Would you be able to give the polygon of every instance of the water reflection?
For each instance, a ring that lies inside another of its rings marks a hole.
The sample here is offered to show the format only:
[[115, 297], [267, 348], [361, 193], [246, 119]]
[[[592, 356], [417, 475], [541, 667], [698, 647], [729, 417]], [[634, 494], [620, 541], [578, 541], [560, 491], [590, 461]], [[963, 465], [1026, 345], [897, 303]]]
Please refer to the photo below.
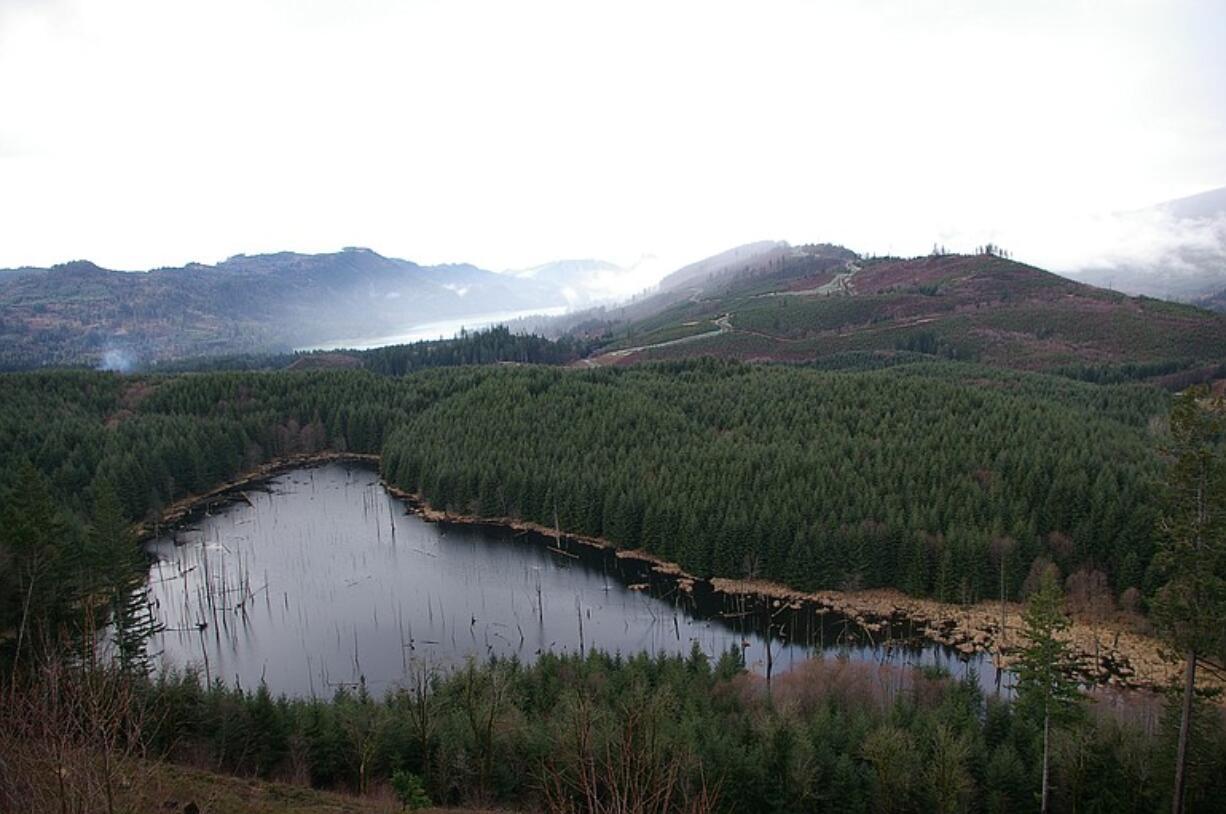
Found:
[[[695, 642], [711, 656], [740, 647], [750, 668], [762, 673], [786, 671], [823, 648], [850, 659], [943, 665], [960, 677], [973, 665], [988, 688], [995, 676], [990, 663], [978, 657], [966, 663], [944, 648], [870, 644], [839, 617], [715, 594], [702, 582], [691, 595], [642, 563], [571, 545], [558, 552], [552, 539], [496, 527], [428, 523], [406, 512], [404, 503], [386, 493], [371, 468], [334, 464], [289, 472], [270, 480], [265, 490], [241, 493], [236, 502], [148, 545], [157, 560], [150, 570], [150, 585], [163, 631], [151, 644], [151, 652], [164, 666], [196, 665], [206, 677], [252, 688], [264, 680], [273, 691], [299, 695], [330, 695], [336, 687], [362, 680], [376, 693], [405, 677], [412, 664], [448, 669], [470, 657], [513, 656], [528, 662], [543, 651], [576, 652], [596, 648], [611, 652], [688, 653]], [[767, 619], [774, 619], [769, 657], [764, 635]]]

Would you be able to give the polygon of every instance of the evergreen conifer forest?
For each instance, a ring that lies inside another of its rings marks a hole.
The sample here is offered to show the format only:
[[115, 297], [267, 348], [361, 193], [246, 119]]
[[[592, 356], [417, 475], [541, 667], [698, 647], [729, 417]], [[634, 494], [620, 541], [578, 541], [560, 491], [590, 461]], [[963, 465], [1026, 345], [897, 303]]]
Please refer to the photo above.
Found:
[[1052, 376], [1006, 372], [951, 362], [926, 362], [867, 371], [828, 371], [701, 360], [617, 369], [578, 371], [547, 367], [447, 368], [396, 378], [359, 371], [192, 374], [132, 377], [78, 371], [4, 376], [3, 487], [16, 490], [23, 460], [42, 472], [67, 524], [83, 530], [100, 489], [115, 490], [130, 521], [150, 520], [175, 499], [202, 493], [268, 460], [324, 450], [379, 454], [386, 480], [454, 513], [527, 520], [657, 554], [700, 576], [764, 577], [798, 588], [894, 587], [915, 595], [965, 602], [994, 597], [1000, 592], [992, 540], [1011, 537], [1007, 595], [1014, 599], [1036, 559], [1054, 562], [1066, 575], [1084, 567], [1105, 572], [1115, 592], [1155, 587], [1150, 567], [1162, 484], [1157, 442], [1169, 405], [1167, 395], [1140, 385], [1093, 385]]
[[[3, 521], [0, 619], [6, 698], [0, 786], [11, 801], [94, 802], [107, 783], [135, 796], [145, 767], [168, 761], [366, 795], [394, 787], [419, 802], [593, 811], [620, 794], [634, 811], [1035, 811], [1042, 766], [1048, 765], [1051, 811], [1091, 807], [1150, 812], [1167, 801], [1182, 740], [1186, 811], [1209, 811], [1223, 793], [1226, 723], [1213, 697], [1192, 697], [1195, 725], [1181, 738], [1179, 693], [1118, 698], [1075, 688], [1046, 740], [1044, 704], [1003, 700], [937, 672], [848, 663], [831, 654], [768, 682], [746, 670], [740, 656], [544, 655], [531, 664], [498, 660], [449, 671], [417, 666], [401, 688], [381, 697], [360, 686], [315, 699], [284, 699], [268, 688], [205, 683], [200, 674], [151, 672], [139, 643], [157, 623], [144, 610], [132, 524], [155, 522], [168, 507], [271, 462], [326, 451], [376, 454], [385, 481], [453, 514], [526, 521], [652, 553], [698, 576], [755, 577], [802, 590], [888, 588], [958, 604], [994, 599], [1044, 601], [1045, 618], [1063, 618], [1060, 584], [1094, 576], [1116, 601], [1169, 595], [1164, 523], [1177, 496], [1167, 444], [1173, 397], [1152, 387], [1003, 371], [960, 362], [913, 359], [887, 365], [853, 356], [836, 366], [753, 365], [707, 359], [585, 371], [543, 366], [443, 367], [395, 377], [362, 370], [191, 373], [141, 376], [65, 371], [0, 376]], [[1068, 667], [1061, 649], [1026, 652], [1050, 676]], [[98, 631], [117, 629], [116, 659], [94, 661]], [[1201, 638], [1202, 669], [1216, 670], [1218, 640]], [[1184, 442], [1218, 457], [1213, 429]], [[56, 752], [45, 750], [48, 722], [61, 728]], [[57, 790], [52, 778], [71, 767], [75, 785]], [[1179, 396], [1188, 413], [1204, 395]], [[114, 757], [103, 765], [85, 756], [101, 750]]]

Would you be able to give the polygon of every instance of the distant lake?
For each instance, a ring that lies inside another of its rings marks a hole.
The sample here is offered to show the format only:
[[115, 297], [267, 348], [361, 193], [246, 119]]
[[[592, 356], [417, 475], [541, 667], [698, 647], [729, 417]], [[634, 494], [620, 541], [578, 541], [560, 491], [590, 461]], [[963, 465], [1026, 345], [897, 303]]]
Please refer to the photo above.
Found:
[[688, 654], [695, 643], [713, 658], [733, 647], [742, 649], [748, 666], [761, 674], [766, 670], [765, 614], [780, 618], [771, 645], [773, 671], [779, 674], [823, 649], [848, 659], [943, 665], [958, 677], [974, 666], [986, 688], [996, 677], [991, 661], [977, 655], [966, 662], [941, 645], [895, 646], [888, 651], [856, 638], [846, 619], [829, 614], [762, 608], [763, 614], [700, 583], [692, 594], [678, 589], [675, 579], [653, 572], [647, 564], [562, 540], [563, 554], [552, 537], [498, 527], [425, 522], [385, 490], [370, 466], [336, 463], [287, 472], [191, 525], [149, 543], [148, 550], [157, 558], [148, 575], [157, 615], [166, 628], [149, 646], [155, 662], [165, 667], [197, 666], [203, 675], [252, 689], [263, 679], [275, 693], [324, 696], [361, 678], [377, 694], [404, 678], [411, 664], [450, 669], [470, 658], [516, 657], [528, 663], [542, 652], [610, 651]]
[[295, 349], [299, 351], [325, 351], [341, 349], [361, 350], [422, 341], [454, 338], [463, 330], [474, 331], [531, 316], [557, 316], [567, 312], [567, 306], [556, 306], [548, 308], [484, 313], [458, 318], [418, 324], [409, 328], [406, 332], [383, 336], [340, 339]]

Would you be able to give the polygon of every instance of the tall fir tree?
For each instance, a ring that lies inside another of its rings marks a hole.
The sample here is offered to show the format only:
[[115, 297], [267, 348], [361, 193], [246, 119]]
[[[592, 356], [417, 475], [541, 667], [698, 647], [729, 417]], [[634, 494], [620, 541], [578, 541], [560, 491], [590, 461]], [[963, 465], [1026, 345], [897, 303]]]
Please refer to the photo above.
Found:
[[68, 529], [52, 497], [46, 479], [28, 460], [19, 465], [16, 486], [0, 511], [0, 547], [8, 564], [0, 578], [0, 587], [4, 588], [0, 601], [0, 626], [15, 630], [10, 668], [13, 675], [31, 664], [31, 658], [39, 648], [58, 645], [62, 625], [66, 620], [71, 593], [65, 578]]
[[109, 483], [101, 482], [95, 486], [95, 502], [92, 520], [82, 550], [81, 560], [83, 604], [87, 608], [99, 601], [107, 611], [107, 618], [92, 620], [96, 623], [109, 623], [111, 639], [119, 665], [122, 670], [143, 673], [148, 671], [146, 648], [148, 640], [156, 631], [156, 625], [149, 607], [149, 593], [144, 584], [143, 557], [117, 494]]
[[1153, 602], [1154, 616], [1163, 635], [1185, 660], [1183, 695], [1172, 798], [1172, 813], [1182, 814], [1185, 806], [1186, 767], [1196, 688], [1196, 670], [1201, 658], [1226, 656], [1226, 458], [1222, 451], [1226, 429], [1226, 407], [1221, 399], [1210, 399], [1206, 388], [1190, 388], [1175, 401], [1170, 418], [1168, 505], [1161, 524], [1162, 544], [1154, 563], [1167, 580], [1157, 593]]

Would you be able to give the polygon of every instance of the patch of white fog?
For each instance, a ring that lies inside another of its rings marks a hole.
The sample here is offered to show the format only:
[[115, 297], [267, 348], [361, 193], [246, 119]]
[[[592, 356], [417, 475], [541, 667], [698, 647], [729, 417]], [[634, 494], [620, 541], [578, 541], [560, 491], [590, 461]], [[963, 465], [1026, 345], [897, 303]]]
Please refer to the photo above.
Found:
[[1226, 289], [1226, 208], [1190, 210], [1176, 202], [1133, 211], [1118, 212], [1046, 224], [1044, 233], [1018, 236], [1019, 250], [1029, 242], [1035, 249], [1026, 253], [1026, 260], [1095, 285], [1110, 287], [1129, 293], [1184, 300], [1196, 299]]
[[135, 369], [137, 358], [130, 352], [125, 350], [112, 348], [104, 351], [96, 365], [96, 370], [123, 373], [128, 373]]

